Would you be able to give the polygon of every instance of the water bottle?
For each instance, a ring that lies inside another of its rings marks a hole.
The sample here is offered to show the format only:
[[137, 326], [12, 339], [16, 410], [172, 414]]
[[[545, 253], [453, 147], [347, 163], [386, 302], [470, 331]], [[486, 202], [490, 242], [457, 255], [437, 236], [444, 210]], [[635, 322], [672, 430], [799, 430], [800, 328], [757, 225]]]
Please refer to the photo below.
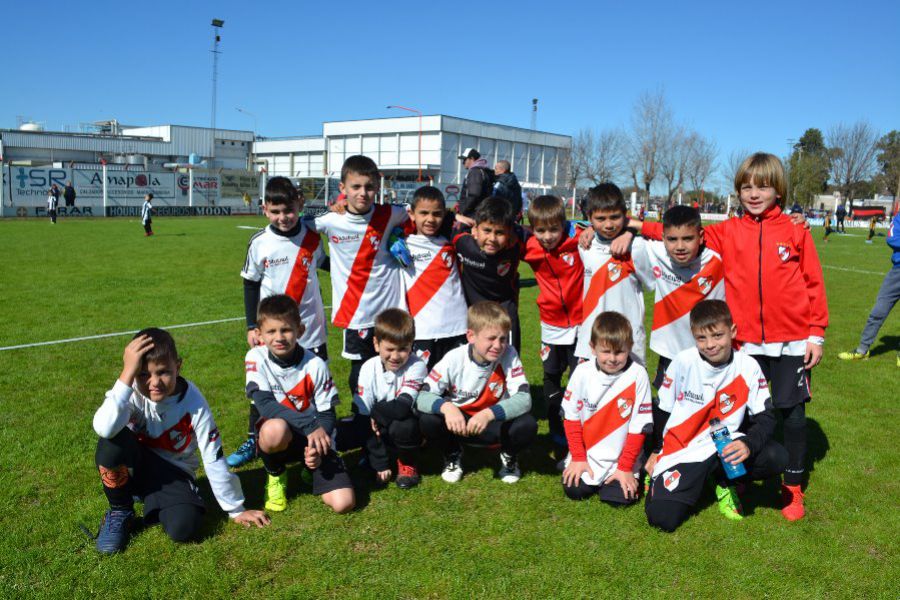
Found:
[[746, 474], [746, 470], [743, 463], [736, 464], [732, 464], [724, 460], [725, 459], [721, 457], [725, 447], [733, 441], [727, 427], [723, 424], [719, 418], [714, 418], [709, 421], [710, 429], [710, 434], [713, 440], [720, 458], [726, 475], [728, 479], [735, 479]]

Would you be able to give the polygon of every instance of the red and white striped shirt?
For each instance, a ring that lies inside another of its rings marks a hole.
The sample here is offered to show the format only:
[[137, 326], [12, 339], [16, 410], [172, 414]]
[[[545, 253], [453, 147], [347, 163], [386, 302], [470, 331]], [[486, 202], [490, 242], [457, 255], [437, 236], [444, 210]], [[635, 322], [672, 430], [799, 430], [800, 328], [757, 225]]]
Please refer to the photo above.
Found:
[[393, 228], [409, 219], [404, 207], [385, 204], [374, 206], [367, 214], [359, 215], [348, 212], [342, 214], [330, 212], [304, 222], [316, 231], [325, 235], [328, 242], [331, 263], [332, 303], [332, 322], [335, 326], [352, 329], [365, 329], [373, 326], [375, 318], [382, 311], [389, 308], [406, 308], [400, 277], [399, 265], [390, 253], [388, 239]]
[[438, 339], [465, 334], [467, 327], [467, 308], [456, 261], [456, 253], [453, 245], [443, 237], [432, 237], [416, 234], [406, 237], [406, 243], [413, 260], [412, 264], [402, 272], [408, 310], [415, 320], [416, 339]]
[[724, 268], [719, 254], [705, 247], [692, 262], [684, 266], [677, 265], [668, 254], [663, 242], [647, 241], [633, 247], [632, 254], [637, 276], [645, 288], [654, 290], [655, 300], [649, 346], [656, 354], [670, 359], [683, 350], [694, 347], [695, 343], [691, 333], [689, 313], [696, 304], [705, 299], [725, 299]]

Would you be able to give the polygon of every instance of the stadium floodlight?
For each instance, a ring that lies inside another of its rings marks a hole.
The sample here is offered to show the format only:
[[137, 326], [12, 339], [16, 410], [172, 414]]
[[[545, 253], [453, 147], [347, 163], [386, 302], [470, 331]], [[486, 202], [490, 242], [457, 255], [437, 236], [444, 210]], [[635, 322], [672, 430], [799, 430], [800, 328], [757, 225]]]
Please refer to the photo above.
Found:
[[220, 19], [212, 19], [212, 21], [211, 25], [214, 27], [219, 27], [219, 28], [223, 27], [224, 23], [224, 21]]

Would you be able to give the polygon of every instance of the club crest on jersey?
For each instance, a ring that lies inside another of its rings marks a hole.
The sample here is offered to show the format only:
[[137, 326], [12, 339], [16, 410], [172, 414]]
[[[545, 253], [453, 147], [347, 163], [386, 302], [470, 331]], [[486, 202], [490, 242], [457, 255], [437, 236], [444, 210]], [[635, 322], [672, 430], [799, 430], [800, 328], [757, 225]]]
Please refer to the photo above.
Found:
[[507, 275], [511, 269], [511, 265], [510, 261], [504, 261], [499, 263], [497, 267], [497, 272], [498, 276], [502, 277]]
[[452, 268], [453, 262], [453, 255], [449, 252], [445, 251], [441, 253], [441, 259], [446, 268], [448, 269]]
[[362, 385], [358, 385], [357, 388], [357, 393], [359, 396], [363, 396], [364, 392], [364, 386]]
[[208, 438], [209, 442], [212, 443], [219, 439], [220, 436], [219, 431], [216, 427], [210, 431]]
[[634, 399], [632, 398], [617, 398], [617, 407], [621, 418], [625, 419], [629, 416], [632, 410]]
[[710, 290], [711, 290], [712, 284], [709, 278], [705, 277], [698, 277], [697, 282], [698, 286], [702, 294], [705, 295], [709, 294]]
[[430, 350], [426, 349], [419, 352], [418, 355], [422, 361], [427, 363], [429, 359], [431, 354]]
[[311, 261], [310, 257], [304, 255], [301, 259], [301, 266], [306, 269], [308, 269], [310, 265]]
[[666, 375], [663, 380], [662, 387], [664, 388], [670, 388], [673, 381], [672, 378]]
[[788, 244], [784, 243], [777, 243], [777, 251], [778, 255], [782, 262], [786, 262], [790, 257], [790, 249]]
[[542, 361], [546, 361], [550, 353], [550, 347], [547, 345], [542, 345], [541, 351], [540, 352], [540, 356]]
[[309, 400], [304, 396], [300, 396], [288, 393], [285, 397], [293, 404], [297, 411], [301, 412], [307, 409], [310, 405]]
[[735, 396], [725, 393], [721, 393], [718, 399], [720, 412], [724, 415], [731, 411], [735, 404], [736, 400]]
[[609, 281], [613, 282], [617, 281], [621, 276], [622, 272], [620, 263], [609, 262], [607, 265]]
[[663, 485], [668, 491], [673, 492], [677, 488], [680, 481], [681, 473], [677, 470], [667, 471], [663, 473]]
[[662, 277], [662, 269], [658, 266], [654, 266], [652, 270], [653, 272], [654, 277], [658, 279]]
[[364, 339], [368, 336], [369, 329], [362, 329], [357, 331], [359, 338]]
[[570, 267], [574, 265], [574, 256], [569, 253], [565, 253], [567, 254], [562, 254], [560, 257], [566, 264], [570, 266]]
[[488, 388], [494, 397], [499, 398], [503, 395], [505, 388], [504, 382], [493, 382], [488, 382]]
[[374, 250], [378, 250], [380, 244], [380, 240], [379, 236], [375, 235], [371, 235], [368, 239], [370, 243]]

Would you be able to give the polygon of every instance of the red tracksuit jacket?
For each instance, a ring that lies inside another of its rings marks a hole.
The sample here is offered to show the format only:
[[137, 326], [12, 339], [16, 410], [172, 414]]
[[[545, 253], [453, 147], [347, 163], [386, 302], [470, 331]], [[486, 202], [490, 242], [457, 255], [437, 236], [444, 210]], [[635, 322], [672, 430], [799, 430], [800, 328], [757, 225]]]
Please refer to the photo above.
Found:
[[522, 260], [530, 265], [535, 274], [539, 289], [537, 301], [541, 322], [556, 327], [571, 327], [580, 325], [582, 320], [582, 299], [584, 275], [584, 268], [578, 253], [578, 236], [563, 239], [557, 247], [548, 251], [542, 247], [535, 236], [531, 235], [527, 239]]
[[[811, 234], [802, 226], [793, 224], [790, 218], [776, 205], [757, 218], [748, 214], [704, 227], [705, 244], [722, 256], [725, 272], [726, 298], [737, 327], [737, 340], [741, 343], [788, 342], [806, 339], [810, 336], [823, 336], [828, 323], [828, 309], [822, 270]], [[641, 234], [651, 239], [662, 239], [662, 224], [644, 222]]]

